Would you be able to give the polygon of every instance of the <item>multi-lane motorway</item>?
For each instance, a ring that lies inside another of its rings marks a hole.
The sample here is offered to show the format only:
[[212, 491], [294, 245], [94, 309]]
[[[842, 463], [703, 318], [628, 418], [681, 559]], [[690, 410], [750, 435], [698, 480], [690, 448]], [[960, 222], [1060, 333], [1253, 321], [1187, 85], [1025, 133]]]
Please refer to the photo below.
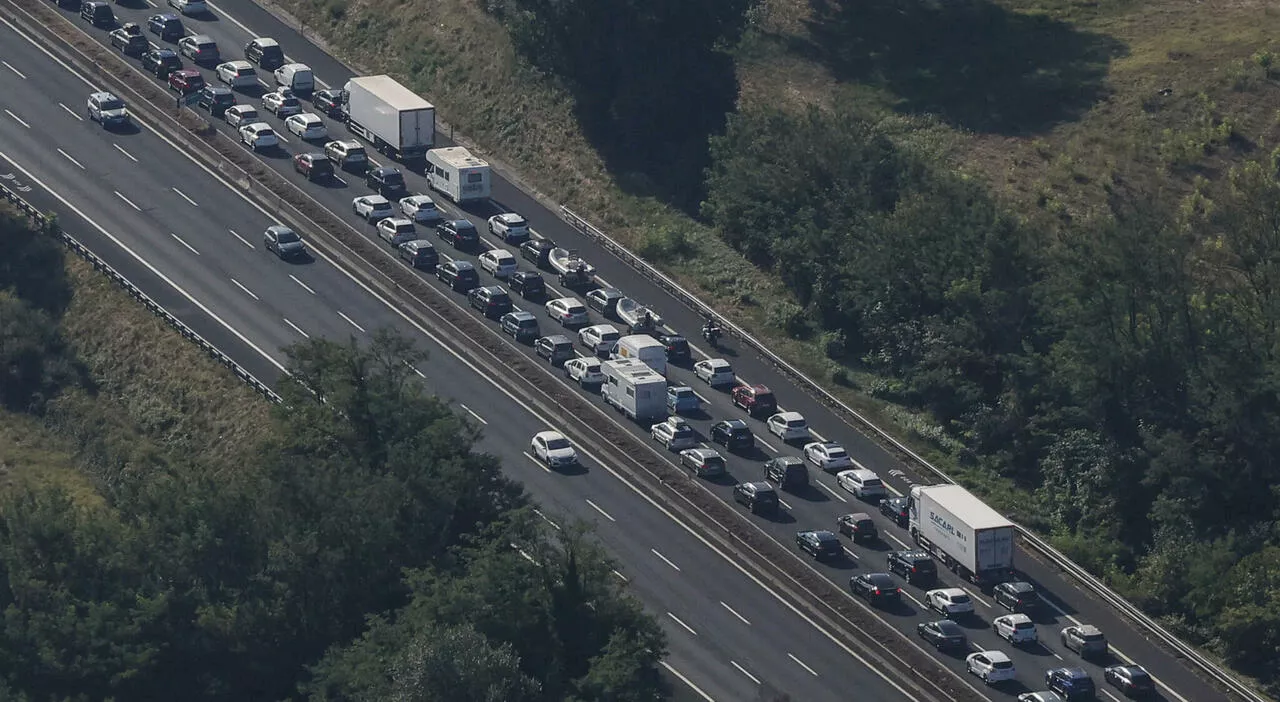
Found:
[[[797, 700], [843, 699], [853, 686], [869, 699], [927, 698], [904, 689], [776, 599], [606, 467], [592, 464], [583, 476], [549, 474], [525, 455], [530, 435], [554, 422], [528, 411], [324, 258], [307, 265], [286, 265], [264, 254], [260, 232], [273, 219], [147, 128], [132, 133], [108, 132], [82, 118], [89, 85], [12, 27], [0, 25], [0, 173], [33, 187], [28, 196], [38, 205], [60, 213], [65, 227], [186, 321], [266, 380], [278, 374], [282, 347], [303, 337], [362, 338], [381, 326], [399, 327], [418, 337], [431, 357], [416, 368], [433, 390], [454, 399], [483, 426], [485, 448], [497, 455], [540, 501], [552, 521], [558, 513], [588, 519], [619, 562], [619, 575], [661, 620], [671, 639], [670, 667], [711, 700], [752, 699], [763, 688], [790, 693]], [[987, 596], [971, 587], [980, 617], [968, 627], [975, 648], [997, 647], [1013, 655], [1021, 684], [986, 693], [993, 699], [1029, 689], [1042, 689], [1043, 670], [1060, 665], [1082, 665], [1101, 683], [1101, 668], [1081, 661], [1057, 643], [1057, 630], [1071, 619], [1097, 624], [1107, 632], [1119, 656], [1141, 662], [1159, 679], [1164, 697], [1189, 702], [1224, 698], [1112, 612], [1021, 551], [1018, 566], [1044, 588], [1054, 607], [1037, 619], [1043, 644], [1016, 650], [993, 637], [988, 622], [1000, 613]], [[676, 330], [695, 334], [701, 321], [619, 261], [606, 256], [541, 205], [500, 178], [494, 178], [494, 200], [527, 216], [541, 234], [583, 252], [609, 283], [658, 308]], [[280, 38], [291, 58], [311, 64], [320, 79], [338, 87], [352, 73], [247, 0], [226, 0], [214, 6], [215, 18], [185, 20], [189, 28], [212, 36], [229, 59], [254, 35]], [[731, 358], [741, 379], [771, 385], [785, 408], [802, 412], [824, 437], [843, 442], [857, 459], [901, 490], [905, 485], [888, 474], [900, 466], [887, 454], [757, 359], [745, 354]], [[839, 513], [870, 510], [839, 491], [831, 477], [813, 473], [816, 487], [804, 495], [786, 495], [788, 516], [754, 523], [782, 543], [790, 543], [797, 528], [830, 527]], [[349, 217], [351, 198], [368, 192], [355, 177], [331, 186], [309, 185], [293, 174], [285, 154], [306, 148], [275, 119], [266, 119], [291, 140], [263, 161], [297, 182], [325, 207]], [[884, 570], [884, 551], [905, 547], [906, 534], [876, 515], [885, 542], [877, 548], [849, 545], [849, 558], [842, 564], [818, 567], [841, 584], [853, 573]], [[729, 459], [737, 479], [759, 479], [759, 461], [779, 453], [799, 454], [771, 437], [757, 421], [752, 427], [763, 439], [756, 455]], [[916, 623], [937, 618], [923, 611], [920, 589], [904, 586], [905, 606], [881, 615], [887, 624], [911, 636]], [[705, 437], [711, 419], [741, 416], [721, 393], [700, 386], [706, 416], [692, 422]], [[121, 19], [141, 22], [155, 9], [116, 7]], [[687, 369], [673, 368], [672, 380], [698, 386]], [[410, 190], [425, 191], [423, 178], [407, 173]], [[465, 213], [453, 211], [482, 225], [488, 210]], [[948, 668], [963, 670], [962, 658], [943, 657]], [[720, 497], [729, 500], [728, 485], [708, 485]], [[347, 138], [342, 126], [327, 120], [331, 134]], [[89, 34], [105, 44], [107, 33], [84, 26]], [[353, 226], [372, 238], [371, 228], [351, 219]], [[485, 247], [499, 245], [485, 234]], [[539, 314], [539, 305], [519, 303]]]

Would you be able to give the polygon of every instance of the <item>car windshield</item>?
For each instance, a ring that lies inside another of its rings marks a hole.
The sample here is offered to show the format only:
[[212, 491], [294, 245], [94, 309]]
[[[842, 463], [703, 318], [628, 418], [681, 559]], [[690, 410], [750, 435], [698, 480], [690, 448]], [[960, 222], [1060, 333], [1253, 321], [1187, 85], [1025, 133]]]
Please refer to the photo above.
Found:
[[398, 172], [391, 172], [385, 174], [383, 178], [384, 182], [390, 185], [402, 185], [404, 181], [402, 174]]
[[679, 437], [692, 436], [694, 432], [692, 428], [686, 425], [680, 425], [673, 429], [673, 435]]
[[691, 389], [682, 389], [674, 392], [675, 396], [679, 398], [686, 398], [694, 396], [694, 391]]
[[620, 333], [615, 331], [607, 331], [600, 334], [599, 337], [601, 341], [614, 341], [620, 339]]
[[1006, 660], [1000, 661], [993, 661], [992, 664], [993, 668], [1003, 670], [1008, 669], [1012, 669], [1013, 665], [1012, 661]]
[[258, 137], [270, 136], [274, 136], [272, 129], [268, 127], [269, 128], [259, 128], [256, 133]]
[[281, 105], [288, 107], [300, 106], [300, 103], [298, 99], [293, 97], [287, 97], [282, 99]]
[[[523, 319], [518, 322], [520, 327], [537, 327], [537, 319]], [[597, 371], [599, 370], [599, 366], [594, 366], [587, 369], [590, 370], [593, 368]]]
[[1094, 633], [1092, 634], [1086, 634], [1082, 636], [1082, 640], [1089, 642], [1100, 642], [1104, 640], [1104, 635], [1100, 633]]
[[962, 636], [964, 632], [957, 624], [948, 620], [944, 620], [937, 623], [938, 630], [945, 635], [950, 636]]
[[594, 374], [601, 372], [601, 366], [598, 364], [592, 364], [585, 367], [586, 372]]
[[755, 494], [755, 499], [760, 502], [777, 502], [778, 498], [775, 492], [770, 490], [766, 491], [757, 491]]
[[277, 238], [280, 243], [293, 243], [300, 240], [299, 236], [295, 233], [291, 231], [284, 231], [279, 233]]
[[883, 482], [879, 479], [874, 478], [863, 481], [863, 486], [869, 487], [882, 486]]
[[966, 604], [971, 602], [970, 598], [964, 594], [954, 594], [949, 596], [950, 602], [954, 604]]
[[1017, 630], [1023, 630], [1034, 629], [1034, 623], [1027, 621], [1025, 622], [1015, 622], [1014, 627]]
[[510, 216], [505, 219], [507, 226], [515, 228], [523, 227], [528, 224], [524, 218], [517, 216]]
[[125, 108], [123, 101], [116, 99], [109, 99], [101, 101], [101, 109], [106, 110], [115, 110]]
[[724, 467], [725, 463], [722, 457], [716, 456], [704, 458], [703, 463], [709, 467]]
[[827, 453], [828, 457], [833, 459], [846, 457], [847, 453], [842, 449], [828, 449]]
[[415, 232], [414, 226], [410, 223], [400, 223], [395, 226], [396, 233], [411, 233]]
[[585, 306], [577, 305], [571, 305], [566, 307], [566, 313], [571, 314], [581, 314], [586, 312]]
[[547, 440], [547, 447], [552, 450], [568, 448], [571, 447], [567, 439], [561, 438]]
[[860, 529], [865, 529], [874, 528], [874, 522], [869, 519], [864, 519], [856, 521], [856, 526]]
[[806, 423], [805, 420], [798, 419], [796, 420], [791, 420], [786, 422], [786, 426], [789, 428], [800, 428], [804, 427]]

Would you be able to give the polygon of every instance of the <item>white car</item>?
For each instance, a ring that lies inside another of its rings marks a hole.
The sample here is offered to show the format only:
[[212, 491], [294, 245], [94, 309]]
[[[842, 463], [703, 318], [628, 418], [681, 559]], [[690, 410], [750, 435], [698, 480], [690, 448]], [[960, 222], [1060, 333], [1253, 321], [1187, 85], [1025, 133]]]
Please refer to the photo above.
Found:
[[925, 596], [925, 602], [928, 607], [950, 618], [958, 616], [972, 614], [974, 610], [974, 604], [969, 595], [962, 588], [942, 588], [926, 591]]
[[185, 56], [198, 63], [216, 61], [219, 57], [219, 50], [214, 40], [207, 35], [199, 34], [184, 36], [178, 42], [178, 51], [180, 55]]
[[392, 217], [394, 213], [390, 201], [380, 195], [364, 195], [353, 199], [352, 204], [353, 213], [371, 223], [376, 222], [385, 218]]
[[864, 468], [840, 471], [837, 475], [837, 482], [839, 486], [854, 495], [859, 499], [875, 502], [887, 496], [887, 491], [882, 481], [876, 473]]
[[501, 238], [506, 241], [521, 240], [527, 240], [530, 235], [528, 223], [526, 219], [515, 213], [505, 213], [492, 216], [488, 220], [488, 228], [490, 233]]
[[493, 249], [480, 254], [478, 258], [481, 269], [489, 273], [495, 277], [505, 279], [517, 270], [518, 265], [515, 256], [511, 253], [503, 249]]
[[997, 650], [988, 650], [970, 654], [966, 659], [966, 668], [968, 672], [982, 679], [985, 684], [989, 685], [1015, 679], [1016, 673], [1013, 662], [1005, 653]]
[[824, 471], [833, 471], [853, 467], [852, 459], [841, 445], [835, 442], [812, 442], [804, 446], [804, 454], [807, 460]]
[[674, 451], [680, 451], [697, 446], [698, 442], [697, 437], [691, 425], [681, 417], [669, 417], [666, 421], [655, 424], [651, 429], [651, 437], [656, 441], [664, 445], [667, 450]]
[[262, 95], [263, 108], [281, 118], [285, 118], [302, 112], [302, 106], [299, 100], [291, 91], [283, 90], [278, 90]]
[[176, 9], [183, 15], [187, 16], [204, 14], [208, 14], [208, 7], [205, 0], [168, 0], [168, 5]]
[[224, 114], [224, 118], [228, 125], [235, 127], [259, 120], [259, 113], [252, 105], [234, 105], [226, 109]]
[[271, 148], [278, 145], [278, 138], [270, 125], [264, 122], [256, 122], [240, 126], [239, 133], [241, 141], [256, 151], [262, 149]]
[[562, 364], [566, 377], [582, 386], [602, 385], [605, 380], [599, 360], [590, 358], [573, 358]]
[[249, 62], [242, 60], [235, 60], [218, 64], [215, 70], [218, 80], [232, 88], [249, 88], [257, 85], [258, 81], [256, 70]]
[[1037, 631], [1033, 622], [1027, 614], [1017, 613], [999, 617], [993, 620], [993, 629], [998, 636], [1005, 639], [1012, 644], [1033, 643], [1038, 640]]
[[695, 376], [712, 386], [731, 385], [735, 382], [735, 373], [730, 363], [724, 359], [713, 358], [697, 362], [694, 367]]
[[406, 241], [419, 239], [413, 222], [407, 219], [394, 217], [388, 217], [378, 221], [376, 228], [379, 237], [392, 246], [398, 246]]
[[781, 412], [770, 416], [766, 422], [768, 431], [784, 441], [803, 440], [810, 438], [810, 431], [804, 416], [797, 412]]
[[601, 324], [586, 327], [579, 331], [579, 341], [581, 345], [591, 350], [597, 355], [607, 353], [621, 337], [620, 333], [613, 325]]
[[304, 112], [288, 117], [285, 122], [286, 128], [292, 133], [304, 140], [313, 140], [326, 139], [328, 135], [327, 128], [322, 119], [316, 114]]
[[1066, 702], [1062, 697], [1055, 692], [1049, 691], [1040, 691], [1038, 692], [1030, 692], [1021, 694], [1017, 698], [1017, 702]]
[[432, 223], [442, 220], [443, 216], [434, 200], [428, 195], [417, 194], [405, 197], [399, 200], [401, 211], [405, 216], [419, 223]]
[[587, 309], [583, 303], [572, 297], [553, 299], [545, 304], [545, 310], [548, 316], [558, 321], [564, 327], [588, 324], [589, 320]]
[[578, 464], [578, 457], [576, 451], [566, 437], [556, 431], [546, 431], [536, 434], [532, 439], [531, 448], [536, 458], [542, 461], [552, 468], [573, 466]]

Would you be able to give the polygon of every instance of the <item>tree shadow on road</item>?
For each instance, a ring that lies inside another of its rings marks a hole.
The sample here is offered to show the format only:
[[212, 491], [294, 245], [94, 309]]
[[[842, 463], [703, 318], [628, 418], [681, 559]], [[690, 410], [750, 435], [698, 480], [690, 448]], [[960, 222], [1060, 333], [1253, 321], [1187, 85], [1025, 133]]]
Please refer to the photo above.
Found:
[[951, 124], [975, 131], [1013, 135], [1039, 132], [1061, 122], [1075, 120], [1106, 96], [1106, 74], [1111, 60], [1127, 54], [1127, 47], [1114, 38], [1081, 30], [1065, 22], [1042, 16], [1012, 12], [986, 0], [925, 1], [907, 0], [810, 0], [814, 15], [808, 23], [811, 39], [794, 48], [827, 66], [841, 80], [877, 84], [893, 92], [901, 100], [897, 108], [905, 112], [935, 114]]

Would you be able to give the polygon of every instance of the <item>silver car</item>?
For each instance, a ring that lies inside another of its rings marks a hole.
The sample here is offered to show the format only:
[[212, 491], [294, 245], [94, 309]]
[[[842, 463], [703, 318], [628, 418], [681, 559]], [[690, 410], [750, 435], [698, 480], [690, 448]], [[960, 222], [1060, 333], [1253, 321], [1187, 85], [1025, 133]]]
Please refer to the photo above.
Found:
[[305, 254], [305, 247], [300, 237], [291, 229], [283, 225], [271, 225], [264, 231], [264, 244], [267, 249], [275, 254], [281, 259], [300, 258]]

